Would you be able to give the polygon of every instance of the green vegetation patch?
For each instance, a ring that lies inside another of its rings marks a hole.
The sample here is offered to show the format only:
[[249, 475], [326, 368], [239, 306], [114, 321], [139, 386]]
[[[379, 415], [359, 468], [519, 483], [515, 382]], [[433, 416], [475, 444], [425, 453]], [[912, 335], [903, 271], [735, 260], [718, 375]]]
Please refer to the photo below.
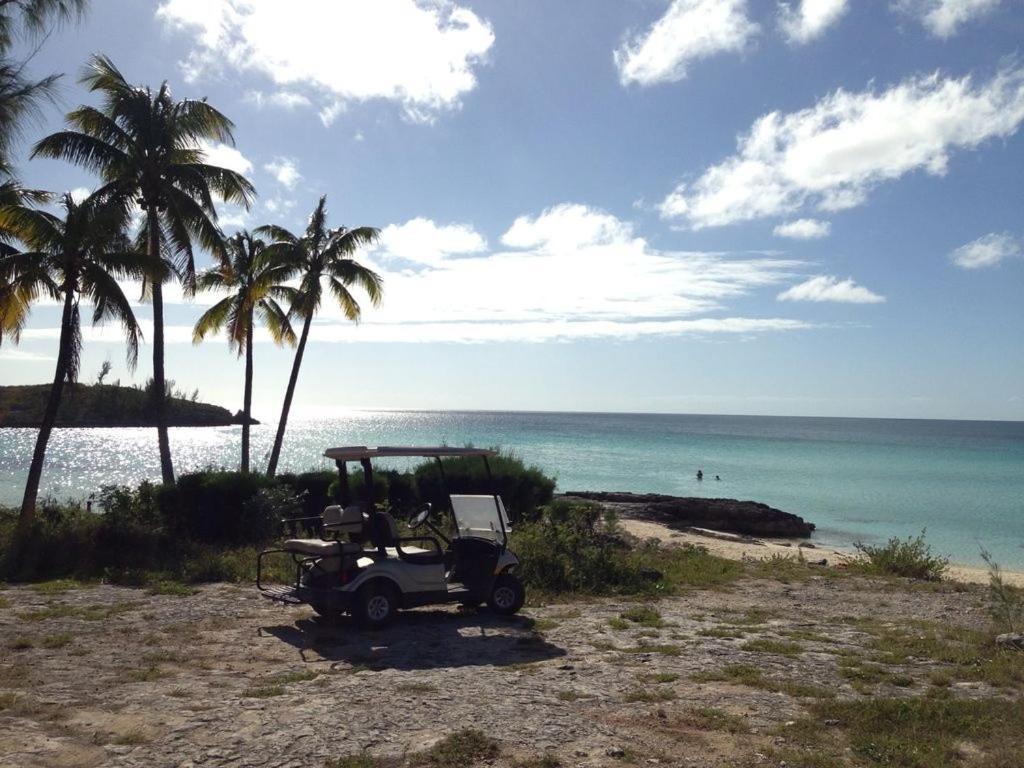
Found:
[[804, 650], [803, 646], [796, 643], [785, 641], [775, 640], [768, 638], [758, 638], [743, 643], [740, 647], [744, 650], [753, 652], [774, 654], [795, 657], [800, 655]]
[[646, 627], [655, 629], [667, 626], [667, 624], [662, 618], [659, 612], [651, 606], [645, 605], [632, 607], [621, 613], [620, 618], [633, 623]]
[[476, 729], [467, 729], [448, 735], [420, 756], [413, 764], [433, 766], [437, 768], [453, 768], [472, 765], [482, 761], [495, 759], [500, 753], [498, 742]]
[[147, 590], [147, 594], [152, 595], [162, 595], [184, 597], [189, 597], [199, 593], [200, 589], [177, 581], [165, 580], [160, 580], [151, 583]]
[[670, 701], [676, 698], [675, 692], [670, 689], [661, 687], [653, 688], [637, 688], [627, 691], [624, 695], [624, 701], [628, 703], [652, 703]]
[[1001, 756], [1024, 755], [1024, 702], [992, 699], [975, 700], [928, 696], [915, 698], [874, 698], [865, 700], [820, 702], [811, 709], [819, 720], [838, 723], [854, 752], [872, 766], [893, 766], [901, 768], [947, 768], [963, 765], [962, 746], [967, 741], [987, 757], [974, 765], [1009, 766], [1015, 762], [999, 762]]
[[692, 707], [676, 715], [676, 721], [683, 725], [701, 730], [722, 731], [734, 734], [745, 733], [749, 732], [749, 727], [744, 718], [714, 707]]
[[836, 695], [830, 690], [817, 685], [804, 683], [788, 680], [778, 680], [766, 677], [762, 671], [755, 666], [743, 664], [730, 664], [720, 669], [696, 674], [691, 678], [698, 682], [725, 682], [775, 692], [780, 692], [798, 698], [828, 698]]
[[106, 620], [131, 610], [139, 606], [137, 602], [122, 602], [106, 605], [98, 605], [78, 606], [59, 602], [49, 604], [43, 608], [23, 612], [17, 615], [23, 620], [29, 622], [43, 621], [53, 619], [80, 619], [88, 621], [99, 621]]
[[935, 554], [925, 540], [925, 530], [919, 536], [902, 539], [893, 536], [886, 544], [879, 546], [868, 545], [859, 541], [854, 546], [863, 556], [851, 564], [852, 568], [868, 574], [896, 576], [926, 581], [940, 581], [948, 569], [950, 559]]

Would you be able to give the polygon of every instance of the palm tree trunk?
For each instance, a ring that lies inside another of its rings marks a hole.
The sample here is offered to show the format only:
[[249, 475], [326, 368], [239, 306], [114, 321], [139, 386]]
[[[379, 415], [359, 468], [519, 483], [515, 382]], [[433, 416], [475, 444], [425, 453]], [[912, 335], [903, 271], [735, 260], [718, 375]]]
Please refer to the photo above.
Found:
[[267, 475], [271, 477], [275, 475], [292, 400], [313, 315], [312, 312], [306, 316], [298, 344], [278, 426], [274, 443], [267, 470]]
[[[173, 484], [175, 480], [170, 448], [167, 421], [167, 398], [164, 362], [164, 339], [162, 285], [158, 280], [154, 280], [152, 286], [153, 323], [153, 405], [157, 423], [158, 443], [163, 484]], [[156, 260], [159, 256], [159, 236], [158, 223], [155, 211], [150, 211], [147, 216], [148, 238], [148, 252], [151, 259]]]
[[253, 372], [253, 323], [252, 310], [250, 310], [247, 322], [246, 335], [246, 354], [243, 410], [241, 471], [245, 473], [249, 472], [250, 464], [250, 426]]
[[16, 541], [23, 540], [28, 534], [34, 521], [35, 509], [47, 445], [54, 425], [66, 378], [73, 334], [74, 291], [70, 287], [66, 287], [58, 354], [55, 374], [39, 430], [27, 480], [15, 536]]

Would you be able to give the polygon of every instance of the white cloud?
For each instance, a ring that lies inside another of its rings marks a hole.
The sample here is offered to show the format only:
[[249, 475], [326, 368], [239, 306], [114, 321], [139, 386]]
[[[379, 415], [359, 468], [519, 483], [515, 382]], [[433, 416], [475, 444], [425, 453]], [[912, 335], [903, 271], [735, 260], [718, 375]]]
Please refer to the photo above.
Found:
[[[378, 309], [367, 305], [360, 325], [347, 322], [338, 307], [326, 297], [311, 334], [314, 340], [333, 342], [542, 342], [581, 339], [634, 339], [643, 337], [781, 332], [813, 327], [800, 319], [772, 317], [740, 317], [729, 311], [730, 302], [754, 291], [794, 280], [803, 262], [766, 255], [659, 250], [637, 235], [631, 224], [601, 210], [578, 204], [561, 204], [535, 215], [518, 217], [504, 234], [501, 248], [488, 248], [485, 238], [469, 224], [439, 224], [422, 217], [383, 229], [381, 244], [357, 257], [380, 273], [385, 281], [384, 303]], [[167, 305], [196, 304], [195, 310], [214, 304], [221, 296], [213, 291], [186, 298], [178, 285], [165, 286], [164, 300]], [[121, 343], [119, 328], [113, 326], [87, 330], [86, 339]], [[167, 330], [168, 343], [191, 343], [191, 326]], [[54, 338], [58, 329], [30, 329], [25, 338]], [[125, 281], [123, 288], [134, 302], [139, 295], [139, 285]], [[150, 338], [148, 324], [142, 323], [146, 338]]]
[[468, 8], [448, 0], [289, 0], [162, 0], [156, 15], [170, 26], [194, 35], [194, 47], [183, 68], [191, 80], [223, 68], [266, 76], [294, 107], [301, 96], [318, 104], [325, 122], [331, 121], [344, 102], [384, 99], [400, 102], [410, 120], [431, 121], [442, 111], [460, 107], [462, 97], [476, 87], [476, 71], [495, 41], [491, 25]]
[[746, 0], [673, 0], [668, 9], [649, 29], [626, 40], [613, 54], [622, 85], [635, 83], [645, 86], [657, 83], [678, 81], [686, 77], [689, 62], [723, 52], [739, 52], [759, 32], [759, 26], [748, 18], [746, 11]]
[[281, 157], [276, 157], [274, 160], [264, 165], [264, 170], [272, 174], [279, 183], [289, 189], [293, 189], [302, 177], [298, 170], [297, 163], [293, 158]]
[[780, 293], [777, 297], [780, 301], [830, 302], [863, 304], [884, 302], [885, 298], [856, 283], [850, 278], [843, 280], [830, 276], [815, 276]]
[[821, 36], [827, 28], [838, 22], [848, 9], [848, 0], [800, 0], [798, 8], [794, 8], [790, 3], [779, 3], [779, 25], [790, 44], [805, 44]]
[[502, 238], [503, 244], [515, 248], [534, 248], [546, 252], [559, 252], [603, 243], [626, 242], [632, 238], [632, 225], [611, 215], [580, 204], [560, 204], [546, 210], [538, 217], [519, 216]]
[[1020, 241], [1009, 233], [990, 233], [956, 249], [949, 255], [954, 264], [965, 269], [973, 269], [997, 265], [1004, 259], [1022, 256], [1022, 245]]
[[791, 114], [772, 112], [757, 119], [748, 133], [738, 138], [738, 153], [705, 171], [693, 184], [681, 183], [660, 205], [663, 217], [680, 220], [695, 229], [793, 213], [810, 204], [824, 211], [835, 211], [862, 204], [874, 186], [919, 169], [936, 176], [945, 174], [952, 150], [976, 148], [988, 139], [1013, 135], [1024, 119], [1024, 67], [1004, 68], [989, 81], [976, 85], [969, 75], [959, 79], [932, 76], [911, 78], [880, 93], [836, 91], [812, 107]]
[[295, 200], [278, 197], [274, 197], [263, 201], [263, 206], [266, 211], [272, 214], [285, 213], [295, 208], [296, 204]]
[[826, 237], [830, 234], [831, 224], [827, 221], [805, 218], [786, 222], [776, 226], [773, 231], [776, 236], [803, 240], [818, 239]]
[[[380, 309], [369, 310], [355, 337], [402, 334], [419, 339], [431, 334], [437, 339], [515, 340], [602, 336], [608, 337], [724, 330], [720, 317], [708, 325], [678, 322], [703, 319], [702, 314], [726, 310], [729, 300], [791, 278], [801, 262], [757, 255], [744, 257], [718, 253], [657, 250], [635, 234], [631, 224], [605, 212], [584, 205], [562, 204], [532, 216], [518, 217], [501, 239], [504, 248], [483, 250], [483, 237], [466, 225], [439, 225], [425, 219], [385, 230], [382, 250], [367, 255], [386, 279], [385, 301]], [[419, 269], [389, 268], [389, 250], [398, 250], [406, 261], [419, 257]], [[344, 326], [339, 310], [325, 304], [325, 318]], [[752, 318], [746, 330], [757, 330], [756, 322], [776, 321]], [[347, 336], [352, 330], [332, 331]], [[391, 330], [370, 330], [387, 325]]]
[[[5, 360], [19, 362], [34, 362], [55, 361], [56, 357], [52, 355], [38, 353], [12, 348], [0, 349], [0, 360]], [[58, 333], [54, 338], [59, 338], [59, 328]]]
[[303, 94], [285, 90], [280, 90], [267, 93], [255, 90], [246, 93], [245, 99], [261, 108], [265, 106], [276, 106], [288, 110], [300, 107], [307, 107], [312, 106], [311, 100]]
[[222, 143], [213, 143], [206, 141], [200, 141], [200, 147], [204, 153], [206, 163], [228, 169], [247, 176], [253, 169], [253, 163], [236, 148]]
[[477, 254], [485, 250], [487, 246], [486, 240], [471, 225], [463, 224], [438, 225], [428, 219], [419, 217], [398, 225], [390, 225], [381, 230], [380, 247], [383, 257], [424, 265], [440, 266], [448, 257], [455, 256]]
[[88, 198], [92, 191], [89, 187], [77, 187], [69, 191], [69, 193], [76, 204], [79, 204], [83, 201]]
[[[310, 341], [326, 343], [486, 343], [510, 342], [531, 343], [560, 342], [590, 339], [629, 341], [651, 337], [728, 335], [739, 336], [810, 329], [816, 327], [810, 322], [795, 319], [726, 317], [632, 322], [603, 320], [581, 321], [566, 320], [536, 321], [504, 324], [465, 322], [429, 322], [394, 324], [376, 322], [315, 324], [311, 330]], [[123, 333], [115, 326], [87, 326], [82, 329], [86, 343], [123, 344]], [[189, 325], [166, 325], [165, 341], [170, 344], [191, 344], [193, 327]], [[59, 337], [59, 328], [26, 329], [23, 338], [54, 340]], [[258, 328], [253, 336], [256, 343], [269, 343], [273, 340], [265, 329]], [[151, 338], [151, 322], [140, 321], [145, 339]], [[225, 342], [223, 334], [208, 337], [206, 343]]]
[[917, 17], [931, 34], [944, 39], [955, 35], [962, 25], [979, 18], [992, 11], [1000, 4], [1001, 0], [897, 0], [896, 7], [905, 13]]

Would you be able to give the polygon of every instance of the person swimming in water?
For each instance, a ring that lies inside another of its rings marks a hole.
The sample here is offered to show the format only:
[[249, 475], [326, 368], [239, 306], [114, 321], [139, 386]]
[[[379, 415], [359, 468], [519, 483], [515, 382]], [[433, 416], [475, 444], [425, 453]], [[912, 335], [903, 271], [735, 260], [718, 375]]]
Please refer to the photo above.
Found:
[[720, 476], [716, 474], [715, 476], [715, 480], [718, 481], [722, 480], [721, 479]]
[[702, 469], [698, 469], [696, 476], [696, 477], [698, 481], [702, 481], [703, 479], [703, 474]]

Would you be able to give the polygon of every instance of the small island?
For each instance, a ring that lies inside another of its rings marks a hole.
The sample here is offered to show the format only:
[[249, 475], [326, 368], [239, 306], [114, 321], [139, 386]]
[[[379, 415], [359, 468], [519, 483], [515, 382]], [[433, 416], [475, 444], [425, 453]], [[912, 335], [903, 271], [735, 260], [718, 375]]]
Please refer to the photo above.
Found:
[[[55, 425], [62, 428], [156, 427], [153, 413], [146, 389], [108, 384], [70, 384], [65, 386]], [[38, 428], [41, 422], [51, 384], [17, 386], [0, 386], [0, 428]], [[197, 395], [192, 398], [182, 397], [175, 393], [168, 401], [168, 425], [172, 427], [209, 427], [237, 425], [244, 421], [241, 412], [233, 414], [226, 408], [198, 401]], [[250, 424], [260, 423], [253, 419]]]

